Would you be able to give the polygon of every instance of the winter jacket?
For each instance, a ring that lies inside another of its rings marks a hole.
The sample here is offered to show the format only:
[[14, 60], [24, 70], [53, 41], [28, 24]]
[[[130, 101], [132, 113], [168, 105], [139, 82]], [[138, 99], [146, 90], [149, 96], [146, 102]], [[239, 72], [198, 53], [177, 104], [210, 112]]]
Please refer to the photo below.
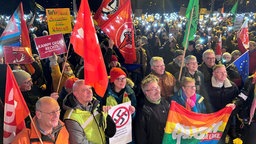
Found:
[[[26, 128], [21, 131], [15, 138], [12, 143], [13, 144], [41, 144], [36, 132], [37, 130], [39, 133], [39, 135], [42, 140], [44, 144], [69, 144], [68, 138], [69, 140], [69, 134], [63, 122], [59, 121], [59, 125], [54, 128], [53, 129], [52, 135], [56, 136], [55, 137], [55, 140], [53, 140], [47, 135], [45, 135], [41, 134], [39, 129], [37, 128], [35, 129], [31, 124], [31, 129]], [[38, 125], [36, 119], [36, 117], [34, 117], [33, 120], [36, 125]]]
[[174, 76], [170, 73], [166, 71], [163, 75], [159, 75], [154, 73], [155, 72], [150, 73], [158, 77], [159, 78], [159, 82], [158, 83], [161, 89], [161, 96], [166, 98], [168, 99], [169, 97], [174, 95], [174, 87], [176, 84], [176, 80]]
[[[200, 96], [202, 95], [196, 94], [196, 98], [195, 105], [196, 111], [193, 112], [202, 113], [206, 113], [206, 108], [204, 102], [204, 97]], [[183, 92], [181, 89], [180, 89], [178, 93], [177, 93], [172, 97], [170, 98], [175, 101], [184, 107], [186, 107], [186, 100], [185, 98], [181, 96]], [[193, 108], [190, 109], [193, 111]]]
[[[65, 98], [63, 103], [63, 107], [66, 111], [65, 115], [64, 116], [64, 121], [70, 136], [69, 142], [72, 144], [89, 144], [94, 143], [105, 144], [106, 142], [106, 137], [113, 137], [116, 131], [116, 127], [115, 124], [110, 116], [98, 110], [98, 106], [99, 102], [98, 100], [94, 99], [87, 105], [89, 106], [84, 107], [77, 101], [73, 94], [70, 94]], [[90, 123], [84, 127], [80, 124], [87, 122], [88, 119], [92, 119], [91, 118], [93, 119], [88, 121]], [[93, 112], [95, 115], [92, 115]]]
[[169, 110], [169, 103], [163, 98], [161, 98], [161, 100], [160, 104], [154, 104], [145, 99], [145, 102], [143, 106], [138, 108], [136, 117], [135, 118], [135, 140], [136, 144], [161, 144], [163, 138], [165, 125], [166, 123]]

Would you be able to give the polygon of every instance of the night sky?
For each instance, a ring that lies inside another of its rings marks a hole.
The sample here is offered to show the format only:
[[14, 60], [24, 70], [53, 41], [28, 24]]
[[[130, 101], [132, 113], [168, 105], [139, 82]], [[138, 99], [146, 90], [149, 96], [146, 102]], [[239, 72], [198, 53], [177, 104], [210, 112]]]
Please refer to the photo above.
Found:
[[[20, 1], [24, 2], [23, 3], [25, 13], [29, 13], [29, 11], [31, 11], [35, 10], [33, 4], [35, 2], [39, 3], [41, 5], [45, 8], [60, 8], [62, 7], [71, 8], [72, 11], [72, 1], [74, 0], [0, 0], [0, 14], [9, 15], [11, 15], [17, 7]], [[132, 4], [133, 11], [135, 11], [135, 9], [142, 9], [143, 14], [144, 13], [148, 12], [149, 13], [154, 13], [159, 12], [157, 13], [170, 12], [178, 12], [180, 8], [181, 4], [182, 5], [186, 7], [188, 3], [189, 0], [131, 0]], [[250, 4], [246, 6], [242, 4], [241, 3], [238, 7], [238, 11], [252, 11], [252, 9], [255, 13], [256, 0], [250, 0]], [[91, 8], [94, 11], [96, 11], [100, 4], [102, 0], [88, 0]], [[204, 7], [208, 9], [209, 10], [211, 6], [210, 4], [211, 0], [200, 0], [200, 8]], [[215, 0], [214, 9], [216, 10], [219, 8], [221, 8], [224, 1], [227, 3], [227, 0]], [[229, 11], [231, 9], [232, 5], [225, 5], [225, 11]], [[76, 0], [76, 1], [78, 5], [80, 4], [80, 0]], [[245, 4], [245, 2], [247, 0], [243, 0]]]

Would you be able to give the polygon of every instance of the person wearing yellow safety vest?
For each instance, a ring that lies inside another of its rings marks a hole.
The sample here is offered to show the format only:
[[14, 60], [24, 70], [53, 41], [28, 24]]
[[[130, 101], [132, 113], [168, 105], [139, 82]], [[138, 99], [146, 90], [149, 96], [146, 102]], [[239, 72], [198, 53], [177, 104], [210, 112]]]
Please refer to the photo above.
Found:
[[106, 137], [111, 137], [115, 135], [116, 129], [115, 123], [112, 119], [107, 113], [103, 112], [98, 109], [99, 101], [93, 98], [93, 94], [92, 87], [84, 84], [84, 80], [77, 80], [73, 85], [73, 92], [65, 98], [63, 103], [63, 107], [66, 111], [64, 117], [64, 121], [68, 131], [70, 135], [69, 140], [71, 144], [106, 144]]
[[121, 68], [115, 67], [110, 70], [110, 82], [108, 86], [107, 90], [104, 97], [102, 101], [103, 109], [106, 108], [103, 106], [115, 106], [119, 104], [131, 101], [131, 105], [129, 109], [133, 116], [134, 117], [135, 108], [137, 104], [135, 94], [133, 90], [127, 83], [127, 79], [126, 74]]

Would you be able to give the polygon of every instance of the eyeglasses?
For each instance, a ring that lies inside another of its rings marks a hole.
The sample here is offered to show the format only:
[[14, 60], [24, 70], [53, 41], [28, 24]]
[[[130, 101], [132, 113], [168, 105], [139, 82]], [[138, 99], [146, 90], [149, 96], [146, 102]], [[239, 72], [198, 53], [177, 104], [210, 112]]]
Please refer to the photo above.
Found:
[[115, 79], [120, 82], [126, 80], [126, 77], [121, 77], [119, 78]]
[[61, 109], [56, 110], [58, 111], [49, 112], [45, 112], [38, 110], [39, 112], [47, 114], [50, 116], [54, 116], [56, 114], [60, 114], [61, 110]]
[[189, 62], [188, 64], [194, 65], [198, 65], [198, 63], [196, 62]]
[[227, 74], [227, 72], [215, 72], [218, 74]]
[[158, 65], [160, 66], [155, 65], [154, 67], [158, 68], [162, 67], [161, 68], [166, 66], [164, 65]]
[[195, 86], [183, 86], [191, 89], [195, 89], [197, 87]]
[[207, 60], [215, 60], [215, 57], [206, 57]]
[[29, 80], [24, 82], [24, 84], [28, 84], [27, 85], [32, 83], [32, 79]]
[[159, 85], [158, 87], [153, 87], [145, 91], [149, 92], [154, 91], [159, 91], [160, 89]]

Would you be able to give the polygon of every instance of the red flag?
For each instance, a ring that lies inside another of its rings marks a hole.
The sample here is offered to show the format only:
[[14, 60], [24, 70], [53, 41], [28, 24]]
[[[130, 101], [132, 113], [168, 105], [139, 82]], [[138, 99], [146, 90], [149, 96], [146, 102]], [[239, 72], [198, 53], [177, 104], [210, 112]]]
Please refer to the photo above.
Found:
[[9, 65], [7, 66], [6, 79], [6, 87], [5, 98], [4, 117], [4, 133], [3, 140], [4, 138], [4, 143], [11, 143], [16, 134], [20, 132], [24, 127], [25, 129], [25, 124], [24, 120], [28, 115], [30, 113], [22, 94], [15, 79], [11, 69]]
[[95, 21], [96, 21], [98, 26], [102, 26], [102, 24], [104, 24], [106, 22], [119, 10], [120, 6], [122, 6], [125, 1], [126, 0], [103, 0], [102, 4], [100, 6], [96, 12], [94, 16]]
[[96, 33], [93, 23], [92, 18], [87, 0], [82, 0], [80, 6], [77, 19], [77, 22], [72, 33], [71, 39], [71, 43], [73, 44], [75, 51], [79, 55], [84, 58], [84, 75], [85, 83], [93, 86], [95, 90], [98, 95], [103, 97], [105, 93], [108, 83], [107, 73], [106, 70], [103, 57], [101, 51]]
[[30, 57], [26, 57], [25, 59], [27, 59], [24, 61], [31, 61], [32, 51], [31, 52], [31, 47], [28, 30], [25, 19], [24, 20], [24, 15], [22, 3], [20, 3], [20, 4], [12, 16], [5, 29], [0, 38], [0, 47], [2, 50], [2, 51], [0, 50], [0, 57], [3, 57], [3, 46], [15, 46], [19, 47], [20, 46], [29, 48], [29, 51]]
[[136, 54], [134, 40], [134, 30], [131, 15], [132, 13], [131, 8], [131, 4], [130, 0], [122, 0], [125, 1], [122, 6], [121, 4], [117, 12], [111, 16], [111, 18], [102, 25], [101, 28], [108, 36], [110, 39], [114, 40], [115, 45], [119, 48], [119, 50], [123, 56], [125, 60], [125, 63], [130, 64], [134, 63], [136, 60]]
[[240, 32], [239, 30], [237, 41], [238, 39], [238, 46], [239, 50], [243, 53], [246, 52], [249, 47], [249, 41], [248, 26], [248, 20], [245, 20], [242, 26], [241, 27]]
[[218, 42], [216, 46], [215, 52], [216, 56], [216, 59], [219, 60], [220, 60], [222, 53], [222, 35], [220, 35]]

